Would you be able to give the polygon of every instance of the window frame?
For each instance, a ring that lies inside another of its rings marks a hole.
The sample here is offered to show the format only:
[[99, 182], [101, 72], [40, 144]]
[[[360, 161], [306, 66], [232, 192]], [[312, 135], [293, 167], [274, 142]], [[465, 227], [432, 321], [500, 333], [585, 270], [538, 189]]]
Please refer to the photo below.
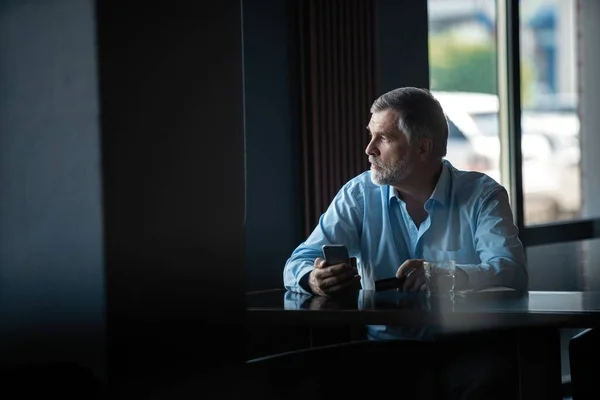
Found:
[[498, 86], [500, 106], [499, 111], [501, 147], [501, 174], [503, 182], [509, 193], [514, 216], [515, 223], [519, 229], [521, 241], [525, 247], [573, 241], [579, 241], [600, 238], [600, 218], [577, 219], [546, 224], [524, 225], [524, 204], [522, 174], [521, 130], [521, 93], [520, 68], [520, 0], [496, 0], [497, 11], [498, 63]]

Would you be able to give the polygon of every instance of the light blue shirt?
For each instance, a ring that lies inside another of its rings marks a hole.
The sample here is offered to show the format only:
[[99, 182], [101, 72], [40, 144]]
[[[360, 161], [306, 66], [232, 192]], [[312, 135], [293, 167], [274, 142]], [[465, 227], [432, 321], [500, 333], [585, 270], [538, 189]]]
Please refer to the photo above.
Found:
[[345, 244], [351, 257], [357, 257], [357, 265], [363, 289], [374, 289], [374, 281], [395, 276], [400, 265], [408, 259], [449, 259], [468, 274], [470, 289], [476, 290], [494, 286], [503, 286], [526, 290], [528, 285], [528, 277], [523, 246], [518, 237], [518, 230], [514, 223], [507, 192], [504, 187], [485, 174], [458, 170], [444, 159], [442, 172], [431, 196], [424, 205], [429, 216], [417, 228], [407, 211], [405, 202], [397, 196], [396, 190], [390, 186], [380, 186], [372, 183], [369, 171], [362, 173], [345, 184], [337, 194], [308, 238], [295, 249], [286, 263], [283, 273], [284, 285], [287, 290], [300, 293], [307, 293], [299, 284], [300, 279], [312, 270], [315, 258], [322, 257], [322, 244]]

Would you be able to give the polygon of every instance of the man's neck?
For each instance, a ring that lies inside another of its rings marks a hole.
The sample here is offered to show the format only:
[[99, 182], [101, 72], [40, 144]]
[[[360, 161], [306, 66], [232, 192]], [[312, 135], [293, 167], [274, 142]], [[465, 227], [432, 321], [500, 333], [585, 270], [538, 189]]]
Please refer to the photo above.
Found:
[[417, 203], [421, 205], [424, 205], [426, 201], [430, 198], [436, 186], [442, 171], [443, 165], [442, 163], [426, 168], [431, 172], [427, 173], [426, 171], [417, 178], [393, 186], [397, 191], [398, 195], [407, 203]]

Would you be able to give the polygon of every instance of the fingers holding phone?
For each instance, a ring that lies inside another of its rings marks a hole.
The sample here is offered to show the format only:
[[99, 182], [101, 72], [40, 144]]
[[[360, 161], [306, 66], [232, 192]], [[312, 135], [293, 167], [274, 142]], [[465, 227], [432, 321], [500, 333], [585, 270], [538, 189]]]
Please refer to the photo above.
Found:
[[330, 264], [319, 256], [314, 263], [314, 267], [309, 276], [309, 285], [314, 293], [323, 296], [334, 294], [342, 290], [350, 288], [357, 284], [360, 280], [357, 270], [349, 258], [347, 262], [341, 262], [334, 264]]

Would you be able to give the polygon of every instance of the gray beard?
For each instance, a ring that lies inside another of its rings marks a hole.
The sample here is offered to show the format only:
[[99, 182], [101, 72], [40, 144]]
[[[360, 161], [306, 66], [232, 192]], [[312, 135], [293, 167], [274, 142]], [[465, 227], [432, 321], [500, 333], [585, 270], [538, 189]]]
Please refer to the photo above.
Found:
[[393, 185], [399, 183], [407, 177], [412, 170], [408, 168], [406, 160], [402, 160], [399, 164], [393, 167], [384, 166], [376, 165], [381, 168], [378, 170], [371, 169], [370, 173], [371, 181], [375, 184], [380, 186], [389, 185]]

